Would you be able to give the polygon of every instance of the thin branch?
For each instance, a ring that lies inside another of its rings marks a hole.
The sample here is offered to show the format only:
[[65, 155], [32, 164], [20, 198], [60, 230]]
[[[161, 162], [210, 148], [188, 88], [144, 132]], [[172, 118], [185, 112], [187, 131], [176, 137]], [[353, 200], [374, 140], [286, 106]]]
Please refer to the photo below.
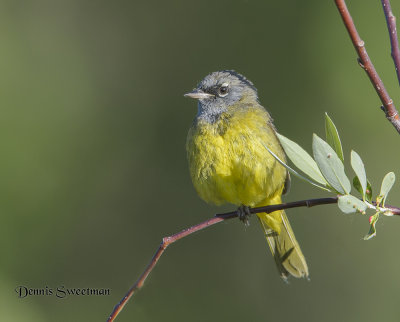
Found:
[[[107, 321], [110, 322], [114, 321], [129, 300], [135, 293], [138, 290], [142, 287], [146, 279], [158, 262], [161, 256], [169, 245], [181, 239], [194, 233], [223, 221], [238, 217], [237, 211], [234, 211], [216, 215], [212, 218], [168, 237], [164, 237], [159, 247], [148, 265], [137, 281], [135, 283], [128, 291], [118, 304], [114, 308]], [[260, 213], [262, 212], [269, 213], [279, 210], [301, 207], [311, 207], [321, 205], [332, 204], [337, 203], [339, 197], [331, 197], [329, 198], [325, 198], [311, 199], [273, 205], [265, 206], [264, 207], [250, 208], [249, 210], [251, 214]], [[400, 215], [400, 208], [390, 206], [386, 204], [385, 208], [390, 209], [394, 215]]]
[[168, 246], [178, 240], [198, 231], [218, 223], [227, 219], [233, 218], [236, 216], [225, 217], [215, 217], [208, 220], [197, 225], [191, 227], [178, 233], [168, 237], [164, 237], [159, 247], [148, 265], [145, 270], [139, 278], [135, 283], [128, 291], [118, 304], [114, 307], [113, 311], [109, 317], [107, 321], [109, 322], [114, 321], [128, 301], [134, 294], [138, 290], [143, 286], [144, 282], [157, 263], [163, 253]]
[[[311, 199], [296, 201], [292, 202], [266, 206], [253, 208], [250, 208], [249, 211], [251, 214], [260, 213], [270, 213], [275, 211], [293, 208], [302, 207], [311, 207], [320, 205], [331, 204], [337, 203], [339, 197], [330, 197], [326, 198]], [[230, 219], [238, 216], [237, 211], [234, 211], [221, 214], [217, 214], [216, 217], [219, 218]]]
[[381, 0], [384, 12], [386, 19], [391, 45], [391, 55], [393, 59], [395, 66], [397, 77], [400, 85], [400, 53], [398, 37], [397, 38], [396, 18], [393, 14], [389, 0]]
[[342, 18], [359, 58], [358, 60], [361, 67], [365, 70], [379, 97], [383, 105], [382, 108], [385, 113], [386, 117], [392, 124], [400, 135], [400, 118], [392, 100], [385, 88], [374, 66], [371, 61], [365, 48], [365, 43], [360, 37], [344, 0], [335, 0], [336, 5]]

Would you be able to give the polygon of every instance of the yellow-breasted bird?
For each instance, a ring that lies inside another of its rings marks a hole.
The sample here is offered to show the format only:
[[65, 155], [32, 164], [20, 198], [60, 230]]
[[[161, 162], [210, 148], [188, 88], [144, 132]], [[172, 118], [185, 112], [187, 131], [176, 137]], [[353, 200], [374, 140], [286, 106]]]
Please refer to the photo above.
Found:
[[[232, 70], [224, 70], [208, 74], [192, 92], [184, 95], [198, 100], [198, 112], [189, 131], [186, 145], [192, 182], [200, 197], [207, 202], [216, 204], [229, 203], [239, 206], [239, 217], [246, 222], [249, 207], [257, 207], [281, 203], [281, 197], [289, 188], [290, 178], [285, 168], [277, 162], [264, 146], [268, 146], [281, 160], [285, 160], [285, 155], [276, 135], [276, 131], [269, 114], [259, 103], [256, 89], [251, 81]], [[308, 277], [307, 264], [284, 211], [277, 211], [269, 214], [263, 213], [257, 214], [272, 253], [275, 259], [281, 277], [285, 279], [290, 275], [297, 277]]]

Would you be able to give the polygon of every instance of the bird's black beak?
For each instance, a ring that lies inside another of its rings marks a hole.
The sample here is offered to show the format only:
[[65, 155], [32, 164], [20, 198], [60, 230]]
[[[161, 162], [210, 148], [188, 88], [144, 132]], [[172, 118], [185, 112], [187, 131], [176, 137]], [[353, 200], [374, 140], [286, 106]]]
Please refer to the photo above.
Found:
[[193, 91], [188, 93], [184, 94], [185, 97], [188, 97], [196, 99], [205, 99], [210, 98], [215, 96], [212, 94], [207, 93], [199, 89], [194, 89]]

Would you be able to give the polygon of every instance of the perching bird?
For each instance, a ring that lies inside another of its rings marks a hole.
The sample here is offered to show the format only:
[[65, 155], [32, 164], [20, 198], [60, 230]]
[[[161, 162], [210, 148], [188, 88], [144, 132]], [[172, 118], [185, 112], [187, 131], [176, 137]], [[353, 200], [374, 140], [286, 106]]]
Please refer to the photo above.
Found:
[[[287, 191], [290, 181], [287, 171], [268, 151], [265, 146], [274, 152], [281, 160], [285, 160], [285, 155], [276, 135], [276, 131], [269, 114], [259, 103], [256, 89], [251, 81], [231, 69], [208, 74], [192, 92], [184, 95], [198, 100], [198, 112], [189, 131], [186, 145], [191, 176], [194, 187], [202, 199], [215, 204], [229, 203], [239, 206], [239, 216], [242, 220], [247, 221], [248, 207], [257, 207], [281, 203], [281, 195]], [[308, 277], [308, 269], [306, 261], [284, 211], [277, 211], [269, 214], [263, 213], [257, 214], [272, 253], [275, 259], [281, 277], [286, 280], [289, 274], [298, 277]]]

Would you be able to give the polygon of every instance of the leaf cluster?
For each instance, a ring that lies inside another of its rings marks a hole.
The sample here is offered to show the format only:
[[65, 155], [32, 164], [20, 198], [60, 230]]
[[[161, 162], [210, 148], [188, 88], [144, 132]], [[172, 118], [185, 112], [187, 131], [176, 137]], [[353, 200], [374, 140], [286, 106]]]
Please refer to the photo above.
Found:
[[361, 199], [351, 194], [351, 182], [345, 172], [343, 148], [337, 129], [331, 118], [325, 113], [325, 128], [326, 140], [321, 139], [318, 135], [313, 134], [312, 147], [313, 157], [299, 145], [281, 134], [277, 134], [282, 146], [288, 157], [301, 172], [297, 171], [290, 167], [281, 160], [266, 146], [265, 147], [285, 168], [295, 176], [321, 189], [334, 193], [338, 196], [338, 207], [344, 214], [359, 213], [365, 215], [368, 210], [375, 212], [369, 218], [370, 228], [369, 233], [364, 237], [365, 241], [377, 235], [375, 225], [381, 215], [389, 216], [393, 215], [389, 210], [385, 208], [385, 203], [387, 196], [395, 181], [395, 174], [390, 172], [384, 176], [381, 186], [380, 192], [374, 200], [372, 197], [372, 187], [367, 177], [364, 164], [358, 153], [352, 150], [350, 154], [350, 162], [355, 175], [352, 181], [354, 189], [361, 195]]

